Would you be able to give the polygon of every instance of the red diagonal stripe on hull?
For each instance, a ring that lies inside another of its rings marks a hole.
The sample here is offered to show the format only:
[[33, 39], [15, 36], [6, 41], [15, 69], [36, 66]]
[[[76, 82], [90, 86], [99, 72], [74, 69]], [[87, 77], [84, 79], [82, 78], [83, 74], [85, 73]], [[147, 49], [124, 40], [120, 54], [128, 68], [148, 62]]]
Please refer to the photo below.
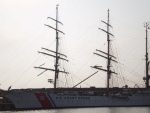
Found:
[[43, 108], [51, 108], [52, 106], [52, 105], [49, 100], [46, 94], [44, 93], [35, 93], [36, 96]]

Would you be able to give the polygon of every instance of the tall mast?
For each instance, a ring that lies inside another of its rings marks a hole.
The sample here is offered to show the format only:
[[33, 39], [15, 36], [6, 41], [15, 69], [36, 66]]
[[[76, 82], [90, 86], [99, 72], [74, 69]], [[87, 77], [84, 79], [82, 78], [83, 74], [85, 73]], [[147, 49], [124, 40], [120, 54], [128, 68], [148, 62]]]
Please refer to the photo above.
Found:
[[149, 88], [149, 79], [150, 77], [148, 71], [149, 64], [148, 57], [148, 38], [147, 34], [148, 36], [148, 31], [149, 27], [147, 26], [149, 26], [148, 22], [146, 22], [144, 27], [146, 28], [146, 52], [145, 57], [146, 57], [145, 61], [146, 71], [146, 81], [145, 85], [146, 83], [146, 88]]
[[56, 88], [57, 81], [58, 77], [59, 70], [58, 69], [58, 59], [59, 61], [58, 56], [58, 50], [59, 44], [58, 31], [58, 4], [56, 7], [56, 56], [55, 61], [56, 59], [55, 64], [55, 73], [54, 84], [54, 88]]
[[108, 10], [108, 16], [107, 29], [107, 33], [108, 31], [107, 36], [108, 48], [107, 61], [108, 59], [107, 66], [107, 87], [109, 90], [109, 85], [110, 73], [111, 75], [110, 70], [110, 63], [111, 59], [110, 56], [110, 43], [109, 30], [109, 8]]
[[[113, 27], [109, 24], [109, 8], [108, 11], [108, 18], [107, 22], [102, 21], [103, 23], [107, 25], [107, 30], [105, 31], [104, 29], [98, 28], [103, 31], [107, 34], [107, 42], [108, 44], [107, 49], [107, 53], [103, 52], [104, 51], [98, 50], [97, 49], [95, 50], [101, 53], [105, 55], [102, 55], [97, 53], [93, 53], [106, 59], [107, 59], [107, 69], [102, 69], [101, 66], [94, 66], [91, 68], [93, 68], [107, 72], [107, 89], [109, 90], [110, 85], [109, 82], [110, 77], [113, 72], [113, 74], [117, 74], [117, 73], [110, 70], [110, 66], [111, 62], [112, 61], [117, 63], [117, 61], [112, 58], [116, 58], [115, 59], [117, 58], [115, 57], [114, 56], [110, 54], [110, 34], [112, 36], [114, 35], [109, 32], [109, 27]], [[105, 56], [106, 55], [108, 56]]]
[[38, 76], [42, 74], [48, 70], [50, 71], [54, 71], [55, 73], [54, 80], [52, 79], [48, 79], [48, 83], [49, 82], [54, 84], [54, 88], [57, 88], [57, 84], [58, 76], [60, 72], [63, 73], [68, 74], [68, 72], [63, 71], [59, 70], [59, 62], [60, 58], [62, 60], [68, 61], [67, 62], [69, 61], [64, 58], [67, 58], [67, 56], [61, 53], [59, 53], [59, 33], [65, 34], [61, 31], [59, 30], [58, 29], [58, 23], [64, 25], [59, 21], [58, 20], [58, 6], [60, 5], [56, 5], [56, 19], [54, 19], [50, 17], [47, 18], [50, 19], [56, 22], [56, 28], [52, 27], [53, 26], [47, 25], [46, 24], [44, 25], [56, 31], [56, 51], [50, 50], [46, 48], [42, 48], [42, 49], [53, 53], [56, 55], [54, 55], [47, 53], [43, 52], [39, 52], [39, 53], [50, 56], [55, 58], [55, 66], [54, 64], [55, 69], [52, 69], [41, 67], [42, 65], [38, 67], [34, 67], [36, 68], [45, 70], [43, 72], [38, 75]]

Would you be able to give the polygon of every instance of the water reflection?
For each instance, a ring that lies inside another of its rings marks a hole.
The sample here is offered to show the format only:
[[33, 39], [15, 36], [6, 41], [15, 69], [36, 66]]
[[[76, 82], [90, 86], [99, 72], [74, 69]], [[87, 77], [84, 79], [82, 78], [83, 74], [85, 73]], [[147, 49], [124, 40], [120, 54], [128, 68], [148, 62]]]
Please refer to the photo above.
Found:
[[11, 111], [0, 112], [1, 113], [150, 113], [150, 108], [148, 107], [101, 107], [99, 108], [82, 108], [66, 109], [61, 109], [45, 110], [39, 110], [23, 111], [17, 111], [19, 112], [15, 111], [11, 112]]

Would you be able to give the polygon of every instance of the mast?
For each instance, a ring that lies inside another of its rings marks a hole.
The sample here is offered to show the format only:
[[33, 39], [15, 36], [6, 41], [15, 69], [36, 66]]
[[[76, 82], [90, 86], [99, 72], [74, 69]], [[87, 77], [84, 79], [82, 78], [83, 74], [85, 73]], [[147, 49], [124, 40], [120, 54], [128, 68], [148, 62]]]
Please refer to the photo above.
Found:
[[[64, 71], [59, 70], [59, 62], [60, 58], [62, 60], [64, 60], [68, 62], [68, 60], [66, 59], [64, 59], [68, 57], [67, 56], [61, 53], [59, 53], [59, 33], [65, 34], [61, 31], [59, 30], [58, 29], [58, 23], [64, 25], [59, 21], [58, 20], [58, 6], [60, 5], [56, 5], [56, 19], [54, 19], [50, 17], [47, 18], [50, 19], [56, 22], [56, 28], [52, 27], [53, 26], [47, 25], [46, 24], [44, 25], [50, 28], [51, 28], [56, 31], [56, 51], [50, 50], [46, 48], [42, 48], [42, 49], [53, 53], [56, 55], [52, 55], [44, 52], [39, 52], [39, 53], [50, 56], [55, 58], [55, 66], [54, 64], [55, 69], [52, 69], [41, 67], [42, 66], [36, 67], [33, 68], [43, 69], [44, 71], [38, 75], [38, 76], [42, 74], [48, 70], [50, 71], [54, 71], [55, 72], [54, 79], [55, 80], [51, 79], [48, 79], [48, 83], [49, 82], [54, 84], [54, 88], [57, 88], [57, 82], [60, 71], [62, 73], [68, 74], [68, 72], [66, 72], [63, 70]], [[66, 57], [64, 58], [62, 57]]]
[[[107, 31], [103, 30], [105, 29], [98, 28], [103, 31], [107, 34], [107, 42], [108, 44], [107, 49], [107, 53], [103, 52], [104, 51], [98, 50], [96, 48], [96, 52], [97, 51], [104, 54], [105, 55], [103, 55], [97, 53], [93, 53], [106, 59], [107, 59], [107, 69], [102, 69], [101, 66], [95, 66], [91, 67], [93, 68], [107, 72], [107, 89], [109, 90], [110, 85], [109, 81], [112, 73], [114, 74], [118, 74], [115, 72], [111, 71], [110, 67], [111, 61], [118, 63], [117, 62], [117, 61], [111, 58], [115, 58], [116, 60], [116, 57], [110, 54], [110, 34], [112, 36], [114, 35], [110, 33], [109, 28], [109, 27], [113, 27], [109, 24], [109, 8], [108, 11], [108, 17], [107, 22], [101, 21], [102, 22], [107, 25]], [[106, 55], [108, 56], [103, 56]]]
[[109, 90], [109, 81], [111, 73], [110, 70], [110, 60], [111, 62], [110, 54], [110, 38], [108, 32], [109, 34], [109, 8], [108, 10], [108, 16], [107, 29], [107, 33], [108, 31], [107, 36], [108, 48], [107, 61], [108, 59], [107, 68], [107, 87]]
[[146, 57], [145, 61], [146, 71], [146, 81], [145, 85], [146, 83], [146, 88], [149, 88], [149, 79], [150, 77], [148, 71], [149, 64], [148, 57], [148, 35], [147, 37], [148, 33], [149, 25], [148, 23], [150, 22], [146, 22], [144, 26], [146, 29], [146, 52], [145, 57]]
[[54, 88], [56, 88], [57, 81], [58, 77], [59, 70], [58, 69], [58, 59], [59, 61], [58, 56], [58, 50], [59, 44], [58, 31], [57, 32], [58, 26], [58, 5], [56, 5], [56, 56], [55, 61], [56, 59], [55, 64], [55, 73], [54, 84]]

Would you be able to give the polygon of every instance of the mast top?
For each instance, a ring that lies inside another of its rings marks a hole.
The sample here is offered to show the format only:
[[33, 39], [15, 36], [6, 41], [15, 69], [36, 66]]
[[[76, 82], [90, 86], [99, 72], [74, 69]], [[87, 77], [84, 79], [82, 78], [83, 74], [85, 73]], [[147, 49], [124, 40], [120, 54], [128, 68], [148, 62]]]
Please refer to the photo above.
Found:
[[57, 4], [56, 7], [57, 10], [59, 5], [59, 4]]

